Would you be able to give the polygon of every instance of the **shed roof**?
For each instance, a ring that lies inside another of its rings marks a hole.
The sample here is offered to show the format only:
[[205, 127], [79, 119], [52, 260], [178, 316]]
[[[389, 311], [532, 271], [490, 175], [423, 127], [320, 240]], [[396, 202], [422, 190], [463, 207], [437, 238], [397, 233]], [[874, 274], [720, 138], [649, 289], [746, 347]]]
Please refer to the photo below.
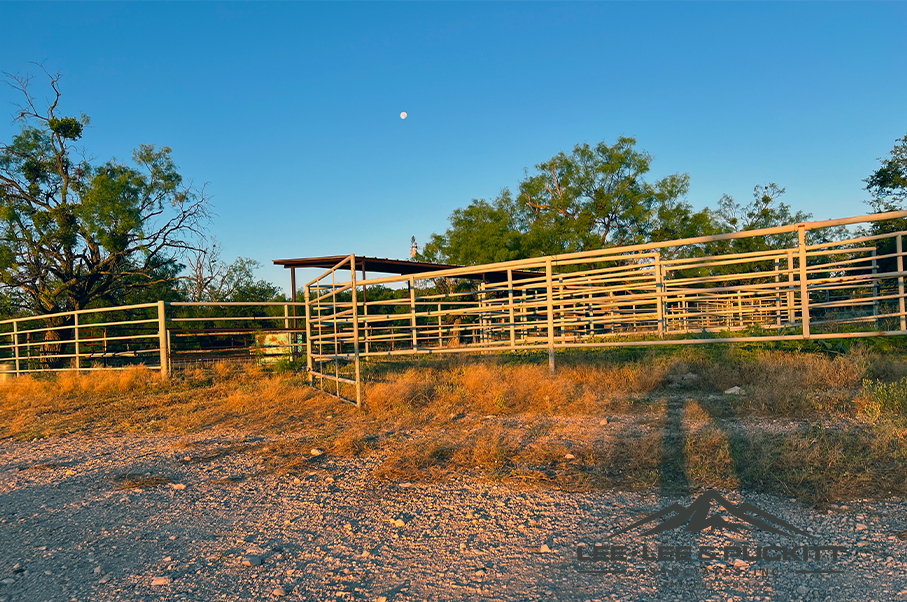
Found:
[[[356, 255], [355, 260], [357, 269], [363, 269], [367, 272], [373, 272], [406, 275], [466, 267], [465, 266], [446, 264], [440, 264], [406, 260], [362, 256]], [[346, 259], [349, 255], [330, 256], [273, 260], [274, 264], [289, 268], [318, 268], [329, 269]], [[473, 274], [461, 274], [456, 277], [480, 280], [484, 277], [487, 282], [499, 282], [507, 280], [507, 270], [486, 271], [479, 271]], [[538, 277], [539, 273], [519, 270], [513, 270], [513, 279]]]

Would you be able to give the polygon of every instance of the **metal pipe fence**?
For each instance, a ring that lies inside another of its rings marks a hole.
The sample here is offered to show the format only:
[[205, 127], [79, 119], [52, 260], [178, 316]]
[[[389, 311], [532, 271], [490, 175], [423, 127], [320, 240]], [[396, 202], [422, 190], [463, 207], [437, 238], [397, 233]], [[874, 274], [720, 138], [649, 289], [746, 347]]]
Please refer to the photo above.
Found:
[[138, 365], [159, 370], [165, 377], [175, 368], [207, 361], [240, 361], [253, 359], [270, 362], [302, 354], [304, 329], [295, 316], [301, 303], [271, 302], [232, 303], [224, 302], [160, 302], [92, 309], [18, 318], [0, 321], [0, 362], [8, 365], [8, 371], [17, 375], [53, 371], [88, 371], [123, 368]]
[[[361, 404], [360, 362], [365, 358], [422, 354], [547, 350], [552, 372], [556, 349], [891, 336], [905, 334], [903, 238], [907, 230], [807, 244], [810, 237], [832, 227], [905, 218], [907, 212], [892, 212], [752, 231], [379, 278], [357, 278], [353, 254], [305, 285], [306, 341], [310, 383], [334, 395]], [[722, 241], [739, 241], [757, 248], [751, 251], [707, 253]], [[392, 298], [369, 299], [369, 290], [378, 287], [406, 287]], [[792, 245], [766, 249], [765, 237], [788, 234]], [[470, 280], [456, 279], [469, 273]]]
[[0, 320], [0, 360], [16, 374], [69, 370], [87, 371], [143, 365], [166, 374], [182, 366], [223, 360], [276, 362], [306, 357], [310, 384], [343, 399], [362, 405], [361, 362], [367, 358], [442, 353], [483, 353], [522, 350], [546, 350], [552, 372], [557, 349], [892, 336], [907, 334], [905, 318], [903, 230], [825, 241], [819, 236], [826, 228], [907, 218], [907, 210], [751, 231], [378, 278], [358, 277], [356, 258], [353, 254], [303, 286], [304, 302], [159, 302]]

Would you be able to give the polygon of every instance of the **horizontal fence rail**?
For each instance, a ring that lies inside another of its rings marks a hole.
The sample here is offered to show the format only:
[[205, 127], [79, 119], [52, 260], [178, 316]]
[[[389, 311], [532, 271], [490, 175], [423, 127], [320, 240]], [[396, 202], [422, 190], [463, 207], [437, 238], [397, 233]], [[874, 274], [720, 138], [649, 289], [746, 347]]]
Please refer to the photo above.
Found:
[[175, 368], [219, 361], [257, 361], [271, 363], [301, 355], [304, 343], [304, 326], [296, 314], [304, 311], [303, 303], [269, 302], [231, 303], [227, 302], [159, 302], [155, 303], [92, 309], [0, 321], [0, 363], [5, 363], [8, 372], [16, 375], [52, 371], [87, 371], [122, 368], [139, 365], [158, 370], [166, 376]]
[[[907, 212], [893, 212], [743, 232], [371, 279], [358, 278], [353, 254], [305, 285], [306, 347], [311, 383], [341, 398], [344, 386], [361, 404], [360, 363], [365, 358], [400, 355], [528, 350], [547, 350], [552, 372], [556, 349], [597, 347], [847, 338], [905, 334], [903, 231], [828, 241], [820, 240], [826, 228], [907, 218]], [[707, 245], [740, 240], [757, 250], [706, 254]], [[392, 298], [369, 298], [379, 286], [406, 289]], [[786, 234], [789, 245], [767, 244], [767, 239]]]

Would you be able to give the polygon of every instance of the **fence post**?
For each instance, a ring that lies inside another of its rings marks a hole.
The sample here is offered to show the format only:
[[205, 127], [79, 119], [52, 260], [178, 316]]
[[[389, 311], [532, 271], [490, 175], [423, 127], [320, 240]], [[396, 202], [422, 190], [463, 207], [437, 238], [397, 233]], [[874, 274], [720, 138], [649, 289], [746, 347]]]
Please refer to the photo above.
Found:
[[353, 334], [355, 370], [356, 392], [356, 404], [359, 409], [362, 404], [361, 393], [360, 370], [359, 341], [358, 312], [357, 303], [356, 276], [355, 255], [351, 255], [351, 280], [352, 308]]
[[793, 250], [787, 250], [787, 257], [788, 286], [787, 295], [788, 319], [788, 325], [793, 325], [795, 321], [794, 294]]
[[439, 349], [443, 348], [443, 328], [442, 309], [442, 305], [439, 301], [438, 306], [438, 345]]
[[169, 377], [169, 364], [170, 360], [168, 342], [168, 335], [166, 327], [166, 302], [160, 299], [157, 304], [158, 312], [158, 330], [159, 340], [160, 362], [161, 366], [160, 371], [163, 378]]
[[305, 316], [306, 324], [306, 353], [308, 376], [310, 386], [314, 386], [313, 363], [312, 356], [311, 328], [310, 309], [310, 289], [308, 283], [304, 287]]
[[[905, 311], [904, 286], [904, 276], [899, 274], [898, 281], [899, 311], [900, 315], [899, 323], [901, 331], [907, 330]], [[903, 250], [902, 235], [898, 234], [896, 241], [897, 261], [897, 268], [898, 272], [903, 272]]]
[[553, 295], [552, 272], [552, 260], [548, 257], [545, 264], [546, 269], [547, 305], [548, 350], [549, 360], [549, 373], [553, 375], [555, 371], [554, 345], [555, 341], [554, 332], [554, 312]]
[[507, 269], [508, 285], [508, 307], [510, 326], [510, 343], [511, 347], [515, 347], [515, 319], [513, 303], [514, 303], [512, 269]]
[[412, 337], [412, 344], [413, 350], [417, 350], [417, 331], [415, 303], [415, 294], [414, 279], [410, 278], [408, 282], [409, 286], [410, 306], [410, 318]]
[[655, 253], [655, 265], [654, 263], [656, 282], [657, 316], [657, 331], [660, 339], [664, 339], [664, 300], [663, 296], [664, 288], [662, 269], [660, 258], [660, 253]]
[[74, 312], [74, 335], [75, 353], [76, 371], [80, 372], [81, 368], [80, 357], [79, 332], [79, 314], [76, 312]]
[[879, 283], [877, 277], [878, 271], [877, 252], [874, 248], [871, 253], [872, 261], [871, 259], [872, 281], [872, 294], [873, 298], [872, 313], [875, 319], [874, 324], [877, 331], [879, 327], [878, 319], [879, 311], [879, 304], [878, 300], [879, 294]]
[[809, 300], [806, 259], [807, 257], [805, 239], [805, 226], [802, 224], [798, 224], [798, 256], [801, 302], [802, 334], [803, 338], [810, 338]]
[[13, 343], [14, 347], [15, 367], [16, 376], [20, 376], [20, 356], [19, 352], [18, 331], [17, 321], [13, 319], [12, 327], [13, 325]]
[[[776, 315], [777, 325], [780, 329], [782, 323], [781, 312], [782, 305], [780, 287], [779, 285], [776, 289]], [[774, 261], [775, 283], [780, 285], [780, 259], [776, 258]]]

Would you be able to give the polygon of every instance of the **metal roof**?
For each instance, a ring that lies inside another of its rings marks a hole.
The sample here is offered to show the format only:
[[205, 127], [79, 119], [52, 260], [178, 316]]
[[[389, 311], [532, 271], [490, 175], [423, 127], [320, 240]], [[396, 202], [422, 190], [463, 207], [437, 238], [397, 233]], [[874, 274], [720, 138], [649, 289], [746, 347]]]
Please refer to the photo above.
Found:
[[[373, 272], [404, 275], [467, 267], [458, 265], [442, 264], [405, 260], [361, 256], [355, 255], [355, 261], [358, 271], [363, 269], [367, 272]], [[345, 259], [350, 255], [330, 256], [273, 260], [273, 264], [289, 268], [318, 268], [329, 269]], [[500, 282], [508, 280], [506, 269], [497, 271], [477, 272], [473, 274], [461, 274], [456, 277], [478, 280], [484, 279], [489, 282]], [[517, 270], [513, 270], [512, 274], [514, 279], [538, 277], [540, 273]]]

